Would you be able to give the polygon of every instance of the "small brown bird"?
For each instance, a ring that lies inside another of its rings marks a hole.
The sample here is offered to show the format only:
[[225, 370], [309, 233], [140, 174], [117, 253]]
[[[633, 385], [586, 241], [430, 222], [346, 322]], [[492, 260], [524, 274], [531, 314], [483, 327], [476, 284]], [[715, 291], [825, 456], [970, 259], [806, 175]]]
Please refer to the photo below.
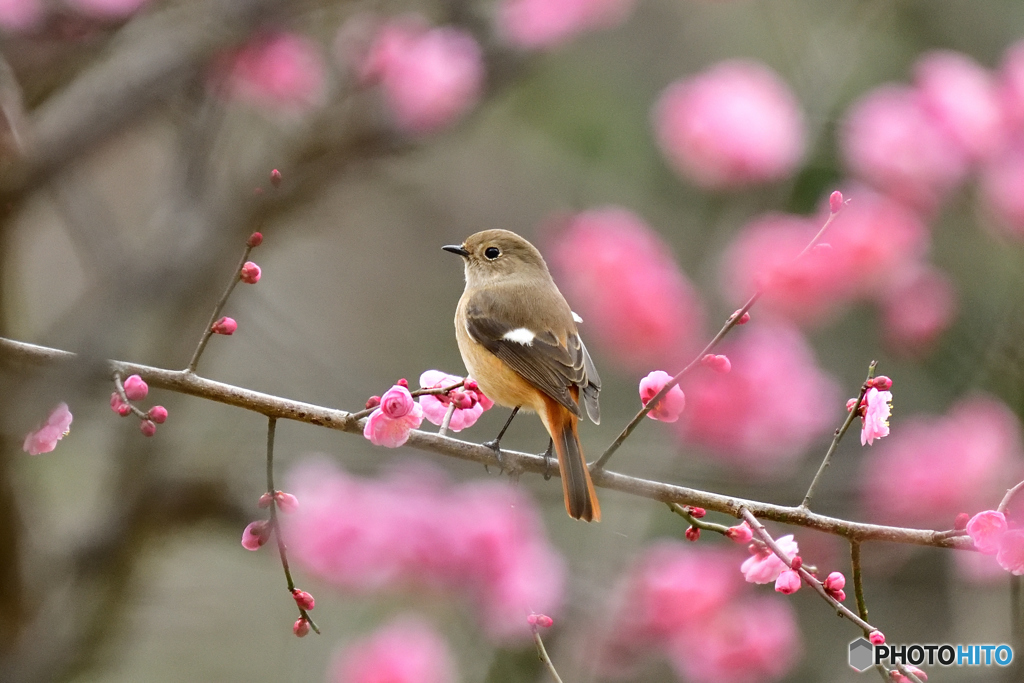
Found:
[[442, 249], [462, 256], [465, 262], [466, 288], [458, 304], [455, 321], [458, 346], [469, 373], [487, 396], [500, 405], [513, 408], [512, 415], [491, 445], [497, 450], [499, 441], [520, 407], [537, 413], [551, 437], [557, 455], [567, 513], [573, 518], [599, 522], [600, 508], [578, 437], [581, 395], [587, 414], [596, 425], [600, 420], [599, 401], [600, 377], [577, 331], [576, 322], [582, 322], [570, 308], [551, 277], [543, 257], [533, 245], [513, 232], [496, 229], [473, 234], [461, 245], [448, 245]]

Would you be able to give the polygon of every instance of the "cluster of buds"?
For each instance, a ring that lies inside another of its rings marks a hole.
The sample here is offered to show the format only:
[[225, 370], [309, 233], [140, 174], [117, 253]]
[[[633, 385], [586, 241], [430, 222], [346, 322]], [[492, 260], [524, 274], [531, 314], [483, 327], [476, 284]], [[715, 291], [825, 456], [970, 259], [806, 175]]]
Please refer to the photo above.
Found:
[[822, 586], [829, 595], [839, 602], [845, 601], [846, 597], [844, 590], [846, 579], [842, 572], [835, 571], [829, 574], [822, 583]]
[[[268, 541], [273, 530], [273, 526], [269, 520], [258, 520], [248, 524], [242, 534], [241, 545], [248, 550], [253, 551], [257, 550]], [[284, 513], [292, 513], [298, 510], [299, 505], [298, 500], [294, 495], [280, 490], [272, 492], [264, 492], [258, 500], [258, 507], [265, 508], [275, 505], [276, 509]]]
[[112, 392], [110, 400], [110, 406], [113, 411], [123, 417], [133, 414], [141, 418], [140, 431], [147, 437], [153, 436], [156, 432], [157, 425], [165, 422], [168, 416], [168, 411], [163, 406], [157, 405], [145, 411], [133, 406], [131, 402], [144, 400], [148, 394], [148, 384], [138, 375], [131, 375], [123, 383], [123, 397], [119, 391]]
[[549, 616], [542, 614], [531, 613], [527, 618], [528, 624], [536, 629], [537, 627], [544, 628], [550, 628], [553, 624], [553, 619]]
[[848, 411], [853, 411], [856, 407], [860, 417], [866, 417], [868, 406], [868, 394], [871, 389], [876, 389], [880, 392], [890, 390], [892, 386], [892, 381], [889, 377], [882, 375], [883, 376], [874, 377], [868, 380], [865, 384], [867, 390], [858, 407], [856, 398], [852, 398], [847, 401], [846, 407]]

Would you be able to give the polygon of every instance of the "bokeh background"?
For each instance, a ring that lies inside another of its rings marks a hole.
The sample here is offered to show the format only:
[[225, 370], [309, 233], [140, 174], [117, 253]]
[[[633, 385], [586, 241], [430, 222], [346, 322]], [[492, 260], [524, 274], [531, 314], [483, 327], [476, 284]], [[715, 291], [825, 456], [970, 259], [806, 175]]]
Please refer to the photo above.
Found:
[[[857, 519], [948, 529], [957, 513], [992, 508], [1024, 470], [1020, 439], [1024, 270], [1024, 51], [1024, 5], [1016, 0], [555, 1], [511, 10], [494, 2], [434, 2], [6, 0], [0, 3], [0, 104], [5, 122], [0, 155], [0, 331], [13, 339], [169, 368], [184, 367], [251, 231], [262, 230], [261, 282], [237, 290], [224, 312], [239, 321], [238, 333], [213, 339], [198, 369], [203, 376], [293, 399], [357, 411], [403, 376], [413, 384], [425, 369], [462, 373], [451, 322], [463, 282], [459, 260], [439, 249], [481, 229], [503, 227], [527, 236], [548, 254], [556, 279], [586, 320], [581, 328], [604, 380], [601, 426], [582, 426], [584, 450], [599, 454], [638, 409], [637, 382], [652, 369], [675, 372], [763, 277], [781, 279], [787, 297], [760, 303], [750, 324], [733, 332], [732, 374], [697, 373], [686, 386], [689, 406], [679, 426], [646, 421], [610, 463], [613, 470], [783, 504], [797, 504], [873, 358], [894, 382], [893, 435], [867, 449], [851, 433], [820, 488], [816, 510]], [[151, 392], [172, 416], [149, 440], [108, 409], [110, 386], [69, 371], [28, 371], [0, 360], [0, 681], [329, 680], [333, 653], [403, 613], [414, 611], [445, 635], [462, 681], [547, 681], [530, 642], [493, 642], [447, 597], [404, 591], [346, 592], [296, 566], [299, 585], [314, 593], [323, 636], [293, 637], [294, 610], [273, 552], [247, 553], [238, 542], [264, 488], [265, 421], [258, 415], [179, 395]], [[588, 526], [565, 517], [558, 482], [526, 475], [514, 486], [537, 505], [550, 544], [567, 562], [564, 601], [545, 640], [565, 681], [611, 680], [612, 667], [594, 667], [603, 637], [632, 627], [612, 612], [621, 576], [658, 541], [682, 542], [685, 525], [658, 503], [601, 490], [604, 521]], [[938, 550], [866, 545], [864, 555], [868, 608], [893, 642], [1011, 643], [1010, 578], [991, 562]], [[388, 451], [352, 435], [282, 421], [276, 434], [279, 477], [314, 455], [367, 479], [411, 461], [428, 461], [456, 483], [500, 478], [478, 466], [404, 449]], [[795, 611], [800, 653], [783, 670], [717, 680], [860, 681], [846, 665], [846, 644], [860, 634], [806, 590], [782, 600]], [[842, 236], [805, 271], [758, 276], [758, 267], [815, 232], [832, 189], [852, 199], [847, 229], [861, 251], [844, 261]], [[747, 100], [742, 77], [682, 103], [677, 121], [659, 134], [655, 109], [665, 89], [737, 58], [771, 71]], [[71, 432], [52, 453], [31, 457], [21, 450], [23, 436], [60, 400], [75, 414]], [[848, 547], [819, 533], [773, 526], [774, 533], [796, 533], [806, 562], [849, 573]], [[626, 680], [699, 682], [653, 648]], [[540, 453], [547, 441], [535, 418], [519, 418], [504, 442], [511, 448]], [[1020, 671], [934, 670], [935, 680], [1020, 680]], [[478, 443], [492, 438], [508, 413], [495, 408], [461, 436]], [[691, 550], [731, 552], [738, 566], [744, 550], [707, 534]], [[438, 45], [410, 58], [402, 52], [440, 25], [465, 34], [429, 34]], [[865, 115], [862, 104], [887, 82], [903, 89]], [[954, 65], [922, 66], [932, 50], [955, 51]], [[725, 158], [725, 172], [711, 180], [689, 171]], [[737, 251], [752, 234], [762, 240], [736, 267]], [[284, 174], [280, 189], [268, 183], [272, 167]], [[673, 320], [667, 332], [644, 316]]]

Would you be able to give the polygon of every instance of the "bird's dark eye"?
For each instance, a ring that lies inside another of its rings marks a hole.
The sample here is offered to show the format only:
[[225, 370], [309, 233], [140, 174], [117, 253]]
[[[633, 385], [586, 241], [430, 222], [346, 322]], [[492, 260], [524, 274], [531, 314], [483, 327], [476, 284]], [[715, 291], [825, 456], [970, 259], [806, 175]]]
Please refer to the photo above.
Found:
[[496, 247], [491, 246], [485, 249], [484, 254], [487, 259], [492, 260], [497, 259], [500, 255], [500, 250]]

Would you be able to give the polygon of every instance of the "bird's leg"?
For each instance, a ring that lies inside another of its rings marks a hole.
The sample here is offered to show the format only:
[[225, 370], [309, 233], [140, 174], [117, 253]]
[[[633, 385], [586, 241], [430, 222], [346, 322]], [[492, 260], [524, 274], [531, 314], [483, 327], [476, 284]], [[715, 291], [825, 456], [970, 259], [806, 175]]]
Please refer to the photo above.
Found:
[[549, 480], [551, 477], [550, 465], [553, 448], [553, 439], [549, 439], [549, 443], [547, 448], [543, 454], [545, 461], [545, 470], [543, 475], [545, 480]]
[[484, 443], [483, 445], [494, 450], [499, 464], [502, 465], [502, 458], [500, 448], [500, 441], [518, 412], [521, 406], [516, 406], [512, 411], [508, 419], [496, 437], [492, 440]]

